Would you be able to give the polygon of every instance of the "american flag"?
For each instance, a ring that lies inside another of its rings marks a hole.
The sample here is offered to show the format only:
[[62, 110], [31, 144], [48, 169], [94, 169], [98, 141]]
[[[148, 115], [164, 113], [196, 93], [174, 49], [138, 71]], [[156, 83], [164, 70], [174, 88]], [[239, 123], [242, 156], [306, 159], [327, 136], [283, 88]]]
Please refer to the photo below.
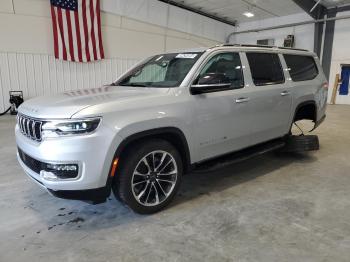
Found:
[[51, 0], [51, 11], [54, 40], [54, 51], [56, 59], [62, 59], [67, 61], [86, 62], [104, 59], [104, 52], [102, 42], [100, 11], [100, 0]]

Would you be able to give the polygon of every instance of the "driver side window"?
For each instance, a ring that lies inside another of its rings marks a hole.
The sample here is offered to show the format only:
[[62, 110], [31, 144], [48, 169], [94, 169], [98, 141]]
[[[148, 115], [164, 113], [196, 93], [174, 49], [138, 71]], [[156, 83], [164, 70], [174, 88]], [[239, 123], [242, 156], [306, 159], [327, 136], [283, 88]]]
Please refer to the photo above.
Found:
[[203, 85], [208, 84], [231, 84], [230, 88], [235, 89], [244, 87], [243, 72], [240, 57], [238, 53], [228, 52], [230, 53], [221, 53], [216, 55], [212, 57], [202, 69], [195, 84]]

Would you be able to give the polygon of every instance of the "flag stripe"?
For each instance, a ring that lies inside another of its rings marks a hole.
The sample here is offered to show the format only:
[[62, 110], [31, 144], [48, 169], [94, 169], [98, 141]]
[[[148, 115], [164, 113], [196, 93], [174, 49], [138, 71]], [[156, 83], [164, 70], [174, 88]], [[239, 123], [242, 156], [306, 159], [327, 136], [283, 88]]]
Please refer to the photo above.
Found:
[[89, 36], [89, 43], [88, 41], [89, 46], [90, 60], [93, 61], [94, 59], [94, 49], [92, 45], [92, 39], [91, 35], [92, 25], [92, 18], [90, 12], [90, 5], [94, 3], [91, 3], [91, 0], [86, 0], [87, 4], [86, 8], [86, 12], [89, 16], [90, 20], [89, 18], [87, 21]]
[[54, 52], [55, 58], [59, 58], [58, 49], [58, 38], [56, 17], [55, 10], [54, 6], [51, 5], [51, 12], [53, 28], [54, 44]]
[[90, 57], [90, 61], [92, 61], [94, 60], [93, 51], [93, 45], [91, 36], [92, 24], [92, 18], [90, 14], [90, 0], [86, 0], [87, 5], [86, 8], [86, 12], [89, 19], [87, 19], [88, 37], [89, 37], [88, 46]]
[[84, 29], [85, 45], [86, 59], [89, 63], [90, 59], [89, 44], [89, 38], [88, 27], [86, 13], [86, 1], [83, 1], [82, 6], [82, 7], [83, 25]]
[[81, 39], [82, 58], [83, 63], [84, 62], [88, 62], [87, 61], [86, 49], [85, 36], [84, 22], [82, 9], [82, 4], [80, 1], [79, 6], [78, 12], [79, 20], [79, 28]]
[[98, 29], [97, 12], [97, 8], [96, 10], [97, 6], [98, 0], [94, 0], [94, 14], [95, 12], [94, 21], [94, 30], [95, 40], [95, 44], [97, 59], [101, 59], [100, 56], [99, 48], [98, 33]]
[[79, 62], [83, 62], [82, 54], [81, 41], [81, 36], [80, 27], [79, 16], [77, 11], [74, 11], [75, 24], [76, 36], [77, 42], [78, 56]]
[[95, 0], [94, 3], [94, 11], [96, 15], [95, 14], [94, 23], [94, 27], [95, 41], [96, 51], [97, 59], [101, 59], [99, 49], [98, 33], [98, 29], [97, 12], [97, 8], [98, 0]]
[[61, 8], [55, 8], [57, 9], [58, 23], [60, 34], [62, 46], [63, 54], [63, 60], [67, 60], [67, 54], [65, 42], [64, 35], [63, 25], [62, 12]]
[[66, 10], [66, 17], [67, 25], [68, 37], [69, 51], [71, 59], [71, 61], [75, 61], [74, 54], [73, 41], [72, 30], [72, 26], [70, 14], [71, 11], [70, 10]]
[[78, 47], [76, 35], [75, 21], [75, 17], [74, 12], [71, 12], [70, 15], [70, 20], [71, 28], [72, 38], [73, 50], [73, 54], [72, 61], [79, 62], [78, 53]]
[[57, 44], [58, 42], [58, 52], [59, 58], [63, 59], [63, 48], [61, 36], [61, 31], [59, 26], [58, 13], [58, 8], [55, 7], [54, 9], [57, 20], [56, 23], [58, 33], [57, 37], [58, 41]]
[[94, 0], [90, 0], [90, 8], [91, 24], [91, 43], [92, 41], [93, 52], [94, 60], [97, 60], [96, 46], [95, 35], [95, 29], [94, 22], [95, 19], [94, 14]]
[[71, 61], [71, 56], [69, 50], [69, 40], [68, 31], [67, 18], [66, 13], [64, 9], [61, 9], [62, 14], [63, 30], [64, 43], [66, 48], [67, 57], [67, 61]]
[[100, 8], [100, 0], [97, 0], [96, 10], [98, 26], [98, 37], [100, 55], [101, 59], [104, 59], [104, 51], [102, 43], [102, 38], [101, 25]]

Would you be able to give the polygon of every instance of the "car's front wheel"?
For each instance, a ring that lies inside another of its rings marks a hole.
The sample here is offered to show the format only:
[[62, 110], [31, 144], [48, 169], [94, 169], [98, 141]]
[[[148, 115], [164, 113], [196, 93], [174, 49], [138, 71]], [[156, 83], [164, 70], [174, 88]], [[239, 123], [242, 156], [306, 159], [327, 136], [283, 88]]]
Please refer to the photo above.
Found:
[[147, 214], [156, 212], [168, 205], [175, 195], [179, 187], [183, 171], [183, 167], [180, 155], [174, 146], [165, 140], [157, 139], [153, 139], [139, 144], [135, 144], [128, 148], [124, 155], [121, 158], [120, 168], [118, 170], [115, 181], [113, 185], [113, 191], [116, 196], [124, 202], [137, 213]]

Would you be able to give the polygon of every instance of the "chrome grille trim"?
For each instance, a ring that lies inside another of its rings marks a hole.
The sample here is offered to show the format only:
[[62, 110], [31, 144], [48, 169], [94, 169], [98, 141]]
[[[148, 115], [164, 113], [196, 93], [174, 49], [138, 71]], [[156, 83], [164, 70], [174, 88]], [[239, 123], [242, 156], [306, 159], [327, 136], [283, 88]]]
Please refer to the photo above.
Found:
[[42, 138], [42, 133], [41, 126], [42, 128], [43, 121], [38, 119], [32, 118], [18, 113], [17, 118], [17, 123], [22, 134], [35, 141], [41, 142]]
[[34, 138], [35, 136], [35, 140], [37, 136], [36, 135], [35, 126], [35, 122], [36, 121], [32, 120], [32, 124], [31, 128], [33, 132], [32, 133]]
[[29, 126], [29, 119], [26, 118], [24, 122], [25, 124], [25, 132], [28, 137], [30, 137]]

